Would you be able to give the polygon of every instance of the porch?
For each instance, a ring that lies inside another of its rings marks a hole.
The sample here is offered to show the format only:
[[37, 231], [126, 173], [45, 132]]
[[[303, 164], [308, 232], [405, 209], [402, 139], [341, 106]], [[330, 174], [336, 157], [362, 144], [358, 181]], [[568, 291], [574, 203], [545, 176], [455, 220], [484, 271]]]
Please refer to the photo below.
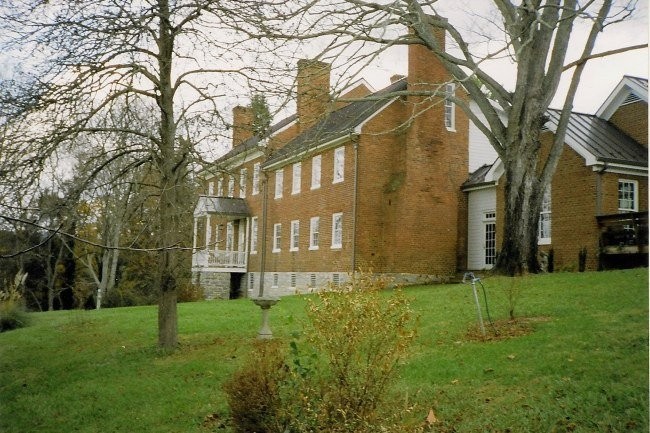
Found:
[[600, 232], [600, 267], [604, 269], [617, 268], [623, 268], [647, 265], [648, 255], [648, 211], [596, 216], [597, 221]]

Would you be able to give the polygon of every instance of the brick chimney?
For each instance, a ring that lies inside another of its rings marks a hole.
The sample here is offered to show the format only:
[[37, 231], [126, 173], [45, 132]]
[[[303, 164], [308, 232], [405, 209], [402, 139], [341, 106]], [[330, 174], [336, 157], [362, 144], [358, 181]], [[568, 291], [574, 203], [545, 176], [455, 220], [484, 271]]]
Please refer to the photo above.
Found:
[[233, 108], [233, 124], [232, 143], [234, 147], [240, 144], [253, 136], [252, 130], [253, 114], [251, 107], [237, 106]]
[[315, 124], [323, 114], [327, 112], [330, 101], [330, 79], [331, 65], [317, 60], [302, 59], [298, 61], [297, 86], [297, 111], [300, 130], [304, 131]]

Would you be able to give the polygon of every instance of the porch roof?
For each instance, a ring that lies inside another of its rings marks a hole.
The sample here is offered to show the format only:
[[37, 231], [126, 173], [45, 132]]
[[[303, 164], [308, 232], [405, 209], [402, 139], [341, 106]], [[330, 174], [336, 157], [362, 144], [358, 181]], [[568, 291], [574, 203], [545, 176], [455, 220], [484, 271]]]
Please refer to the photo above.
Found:
[[242, 198], [208, 196], [200, 195], [194, 211], [194, 217], [212, 214], [216, 214], [225, 216], [240, 217], [246, 217], [250, 216], [250, 212], [244, 198]]

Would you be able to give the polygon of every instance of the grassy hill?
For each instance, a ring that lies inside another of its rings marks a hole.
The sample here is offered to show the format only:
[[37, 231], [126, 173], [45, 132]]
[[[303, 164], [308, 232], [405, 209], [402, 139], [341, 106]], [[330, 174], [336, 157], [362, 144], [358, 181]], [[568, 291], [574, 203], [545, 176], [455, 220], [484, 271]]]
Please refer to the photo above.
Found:
[[[541, 432], [556, 431], [597, 432], [648, 431], [648, 269], [596, 273], [539, 275], [520, 280], [514, 287], [509, 279], [494, 277], [484, 279], [491, 315], [502, 331], [501, 338], [477, 339], [475, 302], [469, 285], [420, 286], [406, 289], [419, 316], [419, 335], [408, 362], [401, 368], [398, 395], [417, 404], [423, 420], [431, 408], [439, 420], [435, 430], [449, 432]], [[154, 307], [34, 313], [31, 327], [0, 334], [0, 432], [226, 432], [219, 422], [228, 416], [221, 385], [246, 357], [259, 325], [259, 310], [249, 299], [179, 304], [180, 351], [166, 357], [155, 351], [157, 311]], [[276, 337], [286, 339], [300, 327], [305, 301], [299, 296], [285, 298], [271, 310], [271, 324]], [[517, 291], [515, 314], [520, 319], [516, 326], [505, 326], [509, 307], [507, 294], [512, 288]], [[509, 328], [514, 336], [504, 337]], [[488, 336], [492, 329], [486, 320]]]

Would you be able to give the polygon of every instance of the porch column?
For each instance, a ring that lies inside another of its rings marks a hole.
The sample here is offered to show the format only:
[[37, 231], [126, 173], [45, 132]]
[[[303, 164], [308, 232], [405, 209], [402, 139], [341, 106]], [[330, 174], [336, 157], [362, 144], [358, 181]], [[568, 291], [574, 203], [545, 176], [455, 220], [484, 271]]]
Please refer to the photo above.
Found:
[[197, 247], [197, 237], [198, 229], [197, 225], [198, 217], [196, 216], [194, 216], [193, 231], [193, 253], [196, 251]]
[[209, 214], [206, 217], [206, 229], [205, 233], [206, 249], [207, 251], [209, 249], [211, 242], [212, 229], [211, 226], [211, 218]]

